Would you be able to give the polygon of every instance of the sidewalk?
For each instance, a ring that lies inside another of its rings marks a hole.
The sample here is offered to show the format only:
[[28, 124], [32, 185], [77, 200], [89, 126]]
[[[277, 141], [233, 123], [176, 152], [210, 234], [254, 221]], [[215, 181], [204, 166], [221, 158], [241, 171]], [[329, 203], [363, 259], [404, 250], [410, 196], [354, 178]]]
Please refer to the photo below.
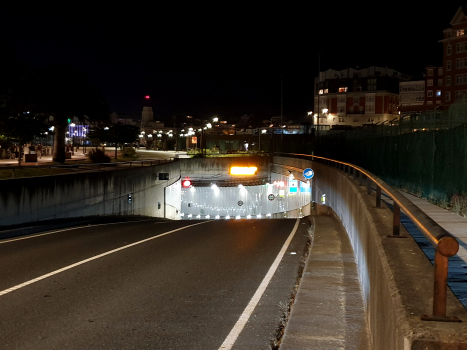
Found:
[[315, 223], [313, 237], [313, 242], [300, 285], [279, 350], [304, 350], [313, 349], [328, 350], [345, 349], [366, 350], [371, 349], [366, 321], [362, 291], [353, 250], [348, 236], [339, 219], [333, 216], [314, 216]]
[[[158, 159], [173, 158], [177, 157], [184, 158], [189, 156], [186, 156], [187, 151], [158, 151], [139, 149], [135, 152], [138, 154], [140, 160], [149, 159]], [[52, 155], [48, 155], [46, 156], [42, 156], [42, 158], [38, 158], [38, 162], [24, 162], [24, 159], [21, 163], [22, 166], [30, 166], [45, 165], [52, 162]], [[86, 155], [87, 154], [83, 154], [83, 149], [81, 148], [73, 154], [71, 159], [66, 159], [65, 165], [74, 162], [79, 161], [83, 161], [88, 159]], [[0, 159], [0, 166], [18, 166], [18, 159]], [[115, 147], [106, 147], [105, 150], [106, 154], [113, 158], [114, 158], [115, 154]], [[87, 151], [91, 150], [93, 147], [87, 147]]]
[[[21, 166], [29, 166], [46, 165], [47, 163], [51, 163], [53, 162], [52, 158], [52, 154], [47, 156], [42, 156], [40, 159], [38, 156], [38, 161], [36, 162], [25, 162], [22, 159]], [[66, 159], [66, 163], [78, 161], [82, 161], [87, 160], [87, 155], [83, 154], [81, 149], [73, 155], [71, 159]], [[0, 166], [18, 166], [18, 159], [0, 159]]]

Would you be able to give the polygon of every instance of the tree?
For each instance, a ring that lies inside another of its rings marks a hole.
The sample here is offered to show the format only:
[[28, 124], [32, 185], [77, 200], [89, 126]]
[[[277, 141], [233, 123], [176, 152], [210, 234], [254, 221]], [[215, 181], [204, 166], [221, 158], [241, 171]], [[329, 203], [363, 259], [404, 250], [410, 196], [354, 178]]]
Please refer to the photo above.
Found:
[[[22, 112], [5, 120], [3, 120], [2, 127], [4, 135], [8, 137], [11, 140], [18, 141], [21, 153], [23, 145], [42, 133], [46, 132], [47, 128], [44, 122], [44, 116], [34, 116], [30, 113], [26, 112]], [[18, 159], [18, 165], [21, 166], [22, 157], [20, 156]]]
[[134, 142], [138, 137], [140, 130], [137, 126], [130, 125], [118, 123], [112, 125], [109, 127], [103, 127], [103, 126], [94, 128], [88, 135], [88, 137], [99, 140], [100, 142], [111, 143], [115, 143], [115, 159], [117, 159], [117, 150], [120, 145], [123, 151], [125, 147], [125, 144]]
[[60, 64], [40, 68], [32, 72], [26, 79], [20, 92], [22, 98], [29, 101], [31, 105], [31, 112], [36, 115], [40, 114], [53, 117], [53, 123], [55, 128], [54, 141], [53, 160], [57, 162], [65, 162], [65, 139], [68, 120], [76, 117], [81, 121], [89, 120], [90, 123], [104, 123], [110, 121], [110, 115], [108, 106], [101, 90], [88, 80], [85, 74], [79, 70], [69, 65]]

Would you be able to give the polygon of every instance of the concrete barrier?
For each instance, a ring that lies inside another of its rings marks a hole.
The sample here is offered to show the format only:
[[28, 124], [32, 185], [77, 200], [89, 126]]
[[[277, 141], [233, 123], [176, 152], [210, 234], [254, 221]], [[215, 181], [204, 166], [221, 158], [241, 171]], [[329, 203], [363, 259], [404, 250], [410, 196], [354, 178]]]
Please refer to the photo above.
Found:
[[[53, 219], [106, 215], [139, 215], [155, 217], [167, 217], [164, 196], [166, 188], [180, 179], [180, 170], [178, 162], [173, 162], [159, 165], [134, 168], [72, 174], [4, 180], [0, 180], [0, 226], [6, 226]], [[169, 218], [176, 219], [177, 210], [171, 207], [167, 210]], [[169, 180], [159, 180], [158, 173], [169, 173]], [[163, 202], [159, 208], [158, 202]]]
[[228, 175], [231, 166], [254, 166], [258, 167], [257, 175], [266, 177], [269, 173], [269, 163], [271, 158], [267, 156], [252, 156], [250, 157], [231, 157], [209, 158], [180, 159], [180, 166], [182, 174], [211, 175], [218, 175], [216, 174]]
[[[313, 188], [315, 201], [325, 194], [327, 206], [318, 206], [321, 211], [337, 215], [342, 222], [351, 240], [358, 266], [367, 318], [373, 349], [404, 350], [467, 349], [467, 328], [464, 323], [450, 323], [421, 321], [420, 315], [432, 313], [433, 281], [433, 267], [416, 243], [411, 237], [403, 239], [388, 238], [392, 233], [392, 213], [387, 207], [375, 208], [375, 195], [366, 195], [366, 186], [360, 186], [349, 176], [335, 168], [307, 160], [279, 157], [274, 157], [274, 163], [299, 169], [312, 168], [315, 173], [313, 180]], [[449, 289], [448, 304], [448, 316], [455, 316], [467, 322], [467, 311]]]

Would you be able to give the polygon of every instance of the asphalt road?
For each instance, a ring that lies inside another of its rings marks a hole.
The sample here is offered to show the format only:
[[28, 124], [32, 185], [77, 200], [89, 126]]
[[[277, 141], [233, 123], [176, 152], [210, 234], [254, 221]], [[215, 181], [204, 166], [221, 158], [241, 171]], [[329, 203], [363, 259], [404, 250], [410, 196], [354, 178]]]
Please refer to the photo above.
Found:
[[[0, 240], [0, 349], [200, 349], [204, 350], [226, 348], [251, 350], [268, 349], [292, 292], [308, 237], [305, 222], [291, 219], [212, 221], [159, 221], [150, 219], [136, 222], [107, 224], [53, 231], [43, 235]], [[246, 323], [243, 329], [236, 323], [249, 304], [252, 314], [242, 316]], [[276, 270], [270, 270], [275, 260], [280, 262]], [[273, 276], [270, 281], [263, 281], [267, 275]], [[258, 305], [251, 304], [256, 294]], [[256, 292], [264, 286], [264, 294]]]

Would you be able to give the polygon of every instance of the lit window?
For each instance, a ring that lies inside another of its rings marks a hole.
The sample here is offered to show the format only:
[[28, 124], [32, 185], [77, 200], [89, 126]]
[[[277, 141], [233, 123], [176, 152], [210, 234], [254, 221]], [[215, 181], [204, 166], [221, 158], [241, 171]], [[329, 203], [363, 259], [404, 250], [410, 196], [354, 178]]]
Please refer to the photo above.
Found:
[[320, 95], [323, 94], [323, 89], [320, 89], [319, 92]]
[[348, 90], [348, 88], [346, 87], [340, 87], [339, 90], [340, 93], [345, 92], [349, 91]]
[[441, 90], [437, 90], [436, 95], [437, 97], [441, 96]]
[[460, 29], [462, 30], [457, 30], [456, 35], [459, 36], [463, 36], [464, 34], [464, 29]]

